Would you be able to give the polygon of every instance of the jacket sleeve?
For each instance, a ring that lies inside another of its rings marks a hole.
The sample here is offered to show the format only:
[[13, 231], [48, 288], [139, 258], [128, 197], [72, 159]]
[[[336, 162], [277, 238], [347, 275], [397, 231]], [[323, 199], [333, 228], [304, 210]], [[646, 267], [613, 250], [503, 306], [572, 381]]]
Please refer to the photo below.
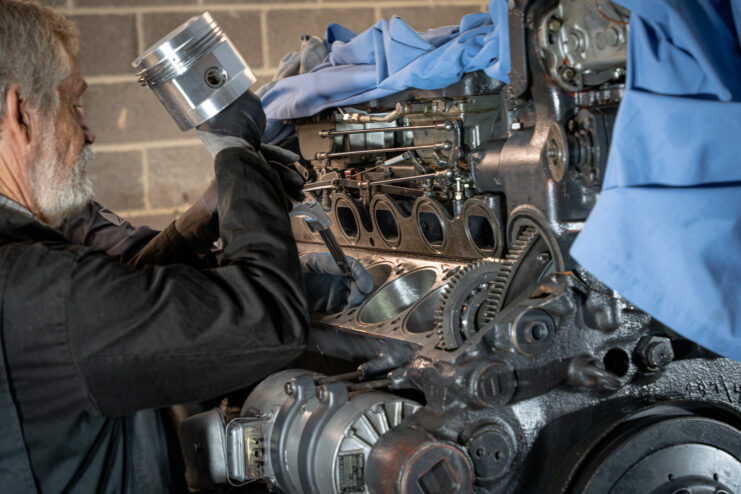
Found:
[[135, 227], [125, 220], [95, 201], [91, 201], [80, 211], [72, 217], [65, 221], [60, 230], [67, 240], [73, 244], [91, 247], [95, 247], [105, 250], [109, 255], [119, 257], [122, 261], [127, 262], [157, 235], [158, 231], [145, 226]]
[[116, 416], [142, 409], [166, 406], [174, 403], [203, 400], [248, 385], [281, 368], [301, 353], [308, 321], [296, 246], [291, 233], [287, 201], [275, 172], [256, 154], [244, 149], [233, 148], [222, 151], [216, 158], [216, 178], [218, 183], [220, 228], [224, 247], [222, 267], [200, 270], [182, 265], [150, 266], [137, 270], [94, 251], [81, 250], [70, 278], [67, 311], [67, 328], [70, 348], [93, 405], [105, 415]]

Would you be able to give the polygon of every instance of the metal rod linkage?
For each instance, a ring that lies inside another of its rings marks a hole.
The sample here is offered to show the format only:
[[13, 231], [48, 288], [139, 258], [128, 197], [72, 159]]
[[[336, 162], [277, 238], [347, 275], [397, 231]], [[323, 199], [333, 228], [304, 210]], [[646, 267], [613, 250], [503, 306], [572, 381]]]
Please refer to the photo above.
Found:
[[417, 150], [423, 150], [427, 149], [434, 150], [440, 149], [445, 150], [450, 150], [452, 147], [452, 141], [443, 141], [445, 142], [425, 145], [391, 148], [372, 149], [329, 153], [324, 152], [316, 153], [315, 158], [317, 160], [325, 160], [339, 157], [360, 155], [410, 151]]
[[318, 132], [319, 136], [323, 138], [356, 134], [388, 132], [420, 131], [423, 130], [453, 130], [454, 126], [452, 122], [447, 121], [443, 123], [417, 126], [395, 127], [386, 127], [365, 129], [345, 130], [338, 131], [336, 130], [322, 130]]

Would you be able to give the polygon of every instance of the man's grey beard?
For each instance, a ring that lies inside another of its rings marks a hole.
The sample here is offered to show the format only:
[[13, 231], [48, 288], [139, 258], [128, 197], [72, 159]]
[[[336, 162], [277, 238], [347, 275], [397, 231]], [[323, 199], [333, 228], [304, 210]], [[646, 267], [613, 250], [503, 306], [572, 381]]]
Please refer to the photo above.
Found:
[[53, 136], [44, 141], [34, 162], [31, 166], [31, 184], [35, 202], [41, 217], [48, 225], [56, 228], [67, 218], [78, 212], [92, 199], [93, 193], [92, 183], [86, 173], [86, 167], [93, 158], [93, 152], [89, 145], [85, 145], [70, 171], [64, 170], [64, 165], [57, 152], [57, 138], [51, 131], [45, 135]]

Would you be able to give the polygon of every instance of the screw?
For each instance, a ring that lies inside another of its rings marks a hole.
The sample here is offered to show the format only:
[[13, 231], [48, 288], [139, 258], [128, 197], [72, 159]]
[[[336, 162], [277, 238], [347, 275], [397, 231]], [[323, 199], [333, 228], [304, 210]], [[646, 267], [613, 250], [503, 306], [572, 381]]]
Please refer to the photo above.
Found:
[[566, 67], [561, 71], [561, 75], [564, 80], [567, 81], [572, 81], [576, 75], [576, 71], [574, 69], [570, 67]]
[[289, 381], [285, 383], [284, 388], [284, 392], [289, 396], [294, 394], [296, 390], [294, 383], [293, 383]]
[[656, 336], [645, 336], [639, 343], [638, 350], [640, 355], [642, 355], [644, 363], [648, 370], [654, 371], [662, 369], [674, 360], [674, 354], [671, 342], [669, 338]]
[[537, 255], [537, 259], [539, 263], [545, 264], [551, 260], [551, 256], [549, 252], [542, 252]]
[[326, 386], [321, 386], [317, 388], [317, 392], [316, 393], [318, 400], [322, 401], [326, 400], [328, 396], [328, 392]]

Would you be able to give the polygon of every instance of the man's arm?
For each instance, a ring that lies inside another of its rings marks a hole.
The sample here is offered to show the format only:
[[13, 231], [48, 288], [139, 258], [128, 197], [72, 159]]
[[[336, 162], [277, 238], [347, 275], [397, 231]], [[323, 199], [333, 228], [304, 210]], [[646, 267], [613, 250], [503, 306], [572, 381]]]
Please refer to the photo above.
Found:
[[158, 266], [135, 270], [98, 253], [84, 251], [77, 259], [70, 283], [67, 325], [71, 352], [96, 407], [105, 415], [117, 416], [145, 408], [166, 406], [173, 403], [202, 400], [246, 385], [276, 371], [301, 353], [308, 322], [296, 247], [291, 233], [287, 201], [276, 173], [255, 153], [246, 149], [231, 148], [221, 152], [216, 159], [220, 225], [224, 248], [222, 267], [208, 270], [198, 270], [182, 266]]

